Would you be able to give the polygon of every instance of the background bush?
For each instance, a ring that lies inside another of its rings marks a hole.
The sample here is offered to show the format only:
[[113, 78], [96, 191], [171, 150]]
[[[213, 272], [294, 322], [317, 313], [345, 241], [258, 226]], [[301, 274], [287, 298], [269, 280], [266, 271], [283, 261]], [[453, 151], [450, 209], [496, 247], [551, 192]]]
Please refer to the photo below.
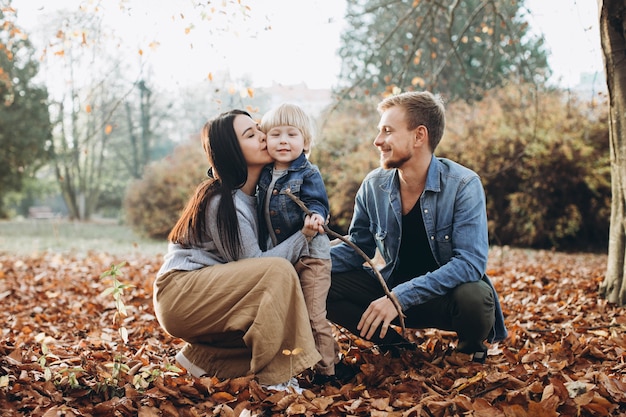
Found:
[[199, 136], [177, 146], [174, 150], [173, 154], [159, 161], [151, 163], [146, 167], [142, 179], [133, 181], [127, 189], [124, 200], [124, 209], [127, 223], [131, 226], [136, 233], [142, 236], [158, 239], [165, 239], [177, 220], [185, 204], [199, 183], [205, 178], [208, 165], [200, 140]]
[[330, 228], [338, 233], [345, 234], [351, 220], [354, 203], [354, 198], [362, 180], [368, 172], [379, 166], [379, 154], [373, 143], [377, 133], [377, 127], [379, 116], [376, 110], [377, 99], [365, 102], [349, 101], [343, 102], [327, 116], [322, 119], [326, 122], [322, 127], [323, 135], [315, 141], [309, 159], [320, 168], [326, 187], [331, 209]]
[[583, 249], [588, 250], [604, 248], [608, 243], [611, 192], [608, 130], [606, 106], [583, 102], [556, 91], [533, 94], [512, 85], [488, 96], [482, 101], [471, 106], [456, 103], [448, 107], [448, 127], [438, 154], [458, 161], [480, 173], [486, 192], [490, 236], [493, 243], [538, 248]]

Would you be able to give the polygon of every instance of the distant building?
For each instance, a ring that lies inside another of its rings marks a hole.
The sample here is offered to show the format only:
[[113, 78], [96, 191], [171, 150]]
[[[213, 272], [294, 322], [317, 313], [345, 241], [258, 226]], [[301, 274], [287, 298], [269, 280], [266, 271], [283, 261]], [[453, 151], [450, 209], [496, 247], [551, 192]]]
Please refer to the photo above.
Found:
[[276, 106], [282, 103], [287, 102], [298, 105], [313, 117], [319, 116], [325, 108], [331, 104], [332, 100], [332, 93], [330, 89], [311, 89], [307, 87], [305, 83], [293, 85], [286, 85], [275, 83], [269, 87], [258, 88], [269, 98], [268, 109]]
[[603, 72], [592, 72], [594, 73], [585, 72], [580, 74], [579, 84], [570, 88], [579, 97], [584, 100], [591, 100], [596, 99], [598, 94], [605, 95], [608, 91], [605, 76]]

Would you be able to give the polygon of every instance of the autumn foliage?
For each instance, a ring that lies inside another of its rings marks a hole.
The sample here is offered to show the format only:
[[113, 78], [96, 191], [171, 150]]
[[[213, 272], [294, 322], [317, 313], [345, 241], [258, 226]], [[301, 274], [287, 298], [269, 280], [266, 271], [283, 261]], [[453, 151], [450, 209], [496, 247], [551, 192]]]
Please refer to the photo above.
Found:
[[[395, 358], [379, 354], [375, 347], [337, 328], [336, 334], [345, 355], [360, 371], [355, 380], [341, 387], [313, 387], [302, 374], [300, 384], [308, 389], [301, 395], [264, 391], [251, 376], [222, 381], [216, 378], [192, 378], [172, 362], [183, 341], [167, 336], [155, 321], [152, 305], [152, 283], [161, 260], [140, 255], [122, 258], [102, 253], [80, 255], [45, 253], [30, 256], [0, 255], [0, 318], [4, 324], [0, 344], [0, 408], [3, 416], [226, 416], [285, 415], [445, 417], [450, 416], [617, 416], [626, 414], [626, 317], [623, 310], [598, 299], [596, 291], [605, 271], [606, 256], [539, 252], [492, 248], [488, 271], [500, 294], [510, 335], [506, 341], [491, 347], [485, 365], [469, 362], [469, 356], [454, 352], [455, 334], [427, 329], [411, 333], [418, 347]], [[117, 279], [126, 286], [121, 296], [126, 312], [122, 315], [112, 293], [111, 266], [124, 264]], [[127, 329], [128, 343], [123, 343], [119, 328]]]
[[127, 189], [124, 201], [124, 209], [126, 222], [140, 235], [156, 239], [165, 239], [178, 218], [185, 204], [196, 187], [206, 176], [208, 164], [198, 136], [194, 139], [186, 142], [176, 147], [173, 154], [159, 161], [154, 162], [146, 166], [142, 179], [131, 182]]
[[460, 103], [452, 103], [448, 108], [448, 127], [441, 144], [439, 154], [460, 162], [476, 171], [481, 177], [486, 192], [490, 239], [495, 244], [507, 244], [526, 247], [588, 250], [607, 247], [610, 212], [611, 186], [607, 118], [607, 105], [601, 96], [590, 102], [556, 91], [535, 91], [512, 84], [505, 88], [491, 91], [483, 100], [470, 106]]

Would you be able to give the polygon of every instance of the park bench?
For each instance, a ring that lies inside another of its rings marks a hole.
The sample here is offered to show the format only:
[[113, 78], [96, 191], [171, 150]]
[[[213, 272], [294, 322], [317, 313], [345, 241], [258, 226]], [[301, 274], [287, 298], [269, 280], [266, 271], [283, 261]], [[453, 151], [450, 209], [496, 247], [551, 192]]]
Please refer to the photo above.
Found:
[[52, 219], [57, 217], [50, 207], [46, 206], [34, 206], [29, 208], [29, 218], [38, 219]]

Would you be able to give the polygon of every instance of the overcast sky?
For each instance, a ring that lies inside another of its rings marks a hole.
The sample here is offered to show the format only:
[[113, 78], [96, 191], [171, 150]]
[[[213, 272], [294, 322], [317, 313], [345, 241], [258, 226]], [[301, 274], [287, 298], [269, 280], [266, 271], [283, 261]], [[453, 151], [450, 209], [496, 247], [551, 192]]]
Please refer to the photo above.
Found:
[[[247, 75], [252, 78], [254, 87], [267, 86], [274, 82], [288, 85], [304, 82], [311, 88], [329, 88], [333, 86], [339, 73], [340, 61], [336, 55], [341, 31], [343, 27], [344, 2], [340, 0], [253, 0], [250, 18], [229, 20], [228, 32], [208, 33], [201, 28], [208, 25], [195, 16], [189, 2], [173, 2], [165, 0], [131, 0], [126, 2], [132, 12], [120, 13], [117, 0], [103, 1], [117, 27], [117, 35], [125, 39], [128, 49], [144, 49], [161, 82], [177, 84], [192, 83], [207, 79], [208, 74], [228, 70], [233, 78]], [[597, 19], [597, 2], [590, 0], [525, 0], [532, 14], [530, 18], [531, 28], [538, 34], [543, 34], [550, 52], [549, 62], [555, 73], [553, 80], [563, 87], [576, 85], [582, 72], [603, 71]], [[13, 4], [18, 11], [19, 22], [29, 30], [47, 22], [46, 15], [58, 7], [76, 8], [81, 0], [14, 0]], [[154, 39], [159, 39], [159, 47], [151, 49], [146, 46]], [[219, 17], [215, 17], [210, 24], [220, 26]], [[193, 29], [186, 34], [184, 29], [194, 23]]]

